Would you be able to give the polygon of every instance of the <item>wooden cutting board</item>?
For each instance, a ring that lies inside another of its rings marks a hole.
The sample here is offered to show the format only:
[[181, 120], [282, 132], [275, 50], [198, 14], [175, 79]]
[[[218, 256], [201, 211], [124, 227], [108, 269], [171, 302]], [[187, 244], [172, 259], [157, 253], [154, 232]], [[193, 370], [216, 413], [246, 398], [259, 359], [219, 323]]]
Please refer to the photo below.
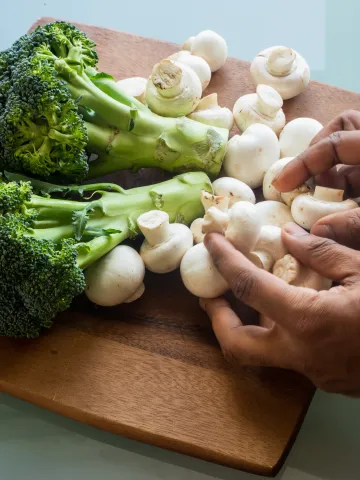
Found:
[[[186, 292], [176, 272], [166, 276], [146, 275], [146, 292], [138, 302], [114, 308], [93, 308], [85, 298], [77, 299], [72, 309], [61, 315], [53, 329], [35, 341], [17, 341], [0, 338], [0, 390], [77, 420], [124, 436], [200, 458], [262, 475], [273, 476], [278, 472], [301, 424], [314, 392], [313, 386], [304, 378], [291, 372], [261, 369], [247, 369], [231, 370], [225, 363], [206, 316], [199, 307], [197, 299]], [[97, 44], [101, 69], [110, 73], [117, 79], [133, 76], [147, 76], [156, 62], [179, 49], [177, 45], [87, 25], [79, 25]], [[324, 123], [345, 109], [360, 109], [360, 95], [313, 82], [303, 95], [285, 103], [285, 112], [288, 120], [301, 116], [310, 116]], [[231, 108], [240, 95], [254, 91], [247, 62], [229, 58], [223, 68], [213, 76], [208, 94], [217, 90], [220, 104]], [[128, 173], [109, 177], [127, 187], [151, 180], [141, 173], [135, 177]], [[43, 17], [36, 25], [53, 20]]]

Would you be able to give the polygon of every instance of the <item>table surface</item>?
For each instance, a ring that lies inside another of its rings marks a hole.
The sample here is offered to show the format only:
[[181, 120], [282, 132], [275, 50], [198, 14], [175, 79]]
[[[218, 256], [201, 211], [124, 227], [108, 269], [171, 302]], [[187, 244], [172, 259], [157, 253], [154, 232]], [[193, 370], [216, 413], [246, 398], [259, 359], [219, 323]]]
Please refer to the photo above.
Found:
[[[215, 6], [214, 0], [183, 0], [178, 4], [154, 4], [148, 0], [137, 0], [135, 10], [129, 0], [60, 0], [12, 0], [2, 12], [0, 38], [0, 50], [6, 48], [40, 16], [49, 16], [112, 28], [150, 37], [181, 43], [189, 36], [207, 28], [217, 31], [226, 38], [231, 56], [250, 61], [258, 51], [268, 46], [279, 44], [288, 45], [302, 53], [309, 62], [313, 79], [344, 88], [360, 92], [357, 31], [360, 14], [360, 3], [356, 0], [304, 0], [300, 3], [290, 0], [258, 0], [251, 2], [243, 0], [228, 0]], [[48, 412], [0, 393], [0, 460], [2, 480], [16, 480], [24, 478], [32, 480], [104, 479], [140, 480], [167, 479], [210, 480], [216, 478], [227, 480], [248, 480], [260, 478], [132, 441], [100, 431]], [[278, 478], [282, 480], [358, 480], [360, 468], [359, 446], [360, 442], [360, 402], [342, 397], [317, 392], [291, 454]]]

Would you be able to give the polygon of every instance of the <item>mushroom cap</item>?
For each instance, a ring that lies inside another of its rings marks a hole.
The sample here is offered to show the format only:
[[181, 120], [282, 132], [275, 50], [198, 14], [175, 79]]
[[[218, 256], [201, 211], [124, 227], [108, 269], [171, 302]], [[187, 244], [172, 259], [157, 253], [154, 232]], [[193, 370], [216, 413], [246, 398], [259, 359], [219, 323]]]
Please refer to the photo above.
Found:
[[127, 78], [119, 80], [117, 84], [126, 94], [131, 96], [135, 98], [141, 102], [141, 103], [146, 104], [146, 87], [148, 79], [141, 77], [130, 77], [132, 78]]
[[227, 283], [216, 268], [207, 249], [203, 243], [199, 243], [188, 250], [181, 261], [180, 270], [182, 280], [187, 290], [197, 297], [206, 298], [215, 298], [225, 293], [229, 288]]
[[225, 232], [225, 236], [234, 246], [238, 250], [245, 254], [251, 252], [254, 248], [258, 240], [262, 224], [257, 215], [256, 207], [257, 206], [249, 202], [241, 201], [234, 204], [232, 208], [229, 211], [229, 219], [228, 226]]
[[225, 39], [215, 32], [210, 30], [204, 30], [194, 37], [192, 37], [186, 42], [185, 47], [189, 47], [192, 54], [202, 57], [209, 65], [212, 72], [215, 72], [223, 66], [226, 60], [228, 52], [228, 48]]
[[204, 222], [204, 218], [196, 218], [192, 223], [190, 227], [190, 229], [193, 235], [193, 239], [195, 245], [196, 244], [203, 242], [205, 235], [202, 231], [203, 224]]
[[225, 128], [231, 130], [233, 126], [234, 120], [231, 110], [225, 107], [219, 107], [217, 99], [217, 93], [213, 93], [202, 98], [196, 108], [188, 117], [201, 123], [221, 128]]
[[237, 179], [245, 183], [252, 188], [256, 188], [261, 185], [266, 172], [275, 161], [279, 159], [280, 155], [280, 149], [277, 136], [271, 128], [265, 125], [257, 123], [252, 125], [241, 135], [235, 135], [229, 140], [226, 154], [224, 160], [224, 170], [226, 175]]
[[275, 201], [270, 200], [266, 200], [255, 204], [256, 214], [259, 221], [263, 225], [273, 225], [279, 227], [283, 227], [286, 223], [295, 222], [291, 214], [291, 211], [289, 207], [283, 203]]
[[256, 201], [254, 192], [252, 190], [247, 184], [235, 178], [229, 177], [220, 177], [212, 183], [213, 188], [215, 195], [229, 197], [230, 199], [229, 207], [231, 208], [233, 205], [239, 201], [246, 201], [255, 204]]
[[155, 65], [153, 69], [152, 74], [148, 80], [146, 90], [146, 101], [150, 109], [159, 115], [174, 117], [186, 116], [194, 110], [199, 103], [202, 93], [202, 87], [199, 78], [193, 69], [182, 63], [178, 63], [171, 60], [163, 60]]
[[326, 216], [336, 213], [344, 212], [358, 207], [358, 205], [355, 201], [350, 199], [338, 202], [331, 202], [317, 199], [311, 193], [298, 195], [293, 201], [291, 208], [291, 213], [296, 223], [298, 224], [307, 230], [310, 230], [317, 221]]
[[193, 235], [190, 229], [186, 225], [175, 223], [168, 226], [170, 237], [166, 241], [158, 245], [152, 246], [145, 240], [140, 249], [140, 254], [148, 270], [155, 273], [168, 273], [178, 268], [185, 253], [189, 249], [193, 246]]
[[271, 200], [275, 201], [282, 202], [281, 193], [271, 184], [274, 179], [283, 169], [290, 161], [294, 159], [294, 157], [286, 157], [281, 159], [280, 159], [273, 163], [265, 174], [263, 182], [263, 195], [266, 200]]
[[244, 132], [250, 125], [257, 123], [261, 123], [269, 127], [278, 135], [284, 127], [286, 122], [285, 115], [282, 109], [283, 101], [281, 97], [276, 90], [269, 86], [261, 84], [257, 86], [257, 91], [258, 92], [241, 96], [235, 103], [233, 109], [233, 115], [236, 123], [240, 131]]
[[134, 295], [142, 285], [145, 273], [145, 268], [143, 260], [136, 250], [128, 246], [121, 245], [116, 247], [103, 257], [88, 268], [85, 272], [85, 277], [87, 286], [85, 290], [86, 296], [94, 303], [101, 306], [113, 306], [121, 304]]
[[275, 46], [266, 49], [257, 54], [252, 63], [250, 68], [250, 72], [255, 85], [262, 84], [266, 84], [276, 89], [284, 100], [292, 98], [301, 93], [306, 87], [310, 80], [310, 69], [306, 61], [299, 53], [292, 49], [280, 46]]
[[211, 70], [207, 62], [202, 58], [196, 55], [192, 55], [188, 50], [182, 50], [170, 56], [169, 59], [179, 63], [181, 63], [191, 68], [196, 74], [198, 76], [202, 86], [202, 92], [206, 89], [210, 82], [211, 78]]
[[321, 123], [314, 119], [305, 117], [301, 117], [296, 119], [295, 119], [286, 124], [279, 137], [279, 141], [282, 158], [287, 157], [295, 157], [306, 150], [310, 145], [311, 142], [323, 127]]

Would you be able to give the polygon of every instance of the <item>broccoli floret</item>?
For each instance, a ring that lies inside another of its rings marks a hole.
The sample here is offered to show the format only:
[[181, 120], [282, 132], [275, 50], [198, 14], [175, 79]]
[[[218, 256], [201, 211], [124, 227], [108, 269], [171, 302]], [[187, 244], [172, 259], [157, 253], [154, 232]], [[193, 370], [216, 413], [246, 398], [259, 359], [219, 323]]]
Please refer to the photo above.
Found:
[[[182, 221], [187, 224], [204, 213], [199, 197], [202, 190], [212, 191], [210, 180], [203, 172], [184, 174], [157, 185], [142, 187], [126, 191], [114, 184], [100, 184], [63, 187], [29, 179], [18, 175], [5, 174], [8, 181], [0, 182], [0, 336], [33, 338], [39, 336], [43, 329], [50, 328], [57, 314], [69, 308], [74, 297], [82, 293], [85, 288], [84, 270], [126, 239], [139, 233], [136, 224], [137, 217], [147, 211], [161, 208], [169, 214], [170, 221]], [[79, 201], [62, 198], [72, 194], [88, 196]]]
[[[144, 167], [158, 167], [171, 172], [202, 170], [215, 177], [219, 173], [226, 148], [229, 130], [212, 127], [184, 118], [164, 118], [153, 113], [144, 105], [122, 91], [111, 76], [97, 71], [98, 60], [94, 42], [74, 26], [65, 22], [55, 22], [39, 27], [29, 34], [22, 37], [7, 51], [0, 53], [0, 168], [16, 172], [23, 172], [60, 182], [66, 181], [79, 182], [87, 177], [93, 178], [122, 169], [136, 169]], [[99, 159], [89, 165], [88, 160], [91, 153], [97, 154]]]

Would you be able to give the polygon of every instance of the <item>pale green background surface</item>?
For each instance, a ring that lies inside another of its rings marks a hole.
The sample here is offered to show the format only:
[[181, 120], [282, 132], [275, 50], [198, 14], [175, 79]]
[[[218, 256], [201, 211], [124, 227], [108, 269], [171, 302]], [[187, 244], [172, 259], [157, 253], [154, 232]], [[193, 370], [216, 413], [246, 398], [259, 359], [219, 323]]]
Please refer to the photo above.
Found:
[[[360, 66], [358, 50], [358, 28], [360, 16], [360, 2], [356, 0], [252, 0], [248, 1], [238, 0], [184, 0], [169, 2], [145, 0], [101, 0], [96, 1], [57, 0], [18, 0], [7, 2], [2, 0], [0, 49], [6, 48], [40, 16], [51, 16], [103, 26], [180, 43], [188, 36], [206, 28], [214, 29], [226, 38], [231, 56], [249, 60], [261, 49], [276, 44], [285, 44], [301, 52], [309, 61], [314, 79], [344, 88], [360, 92]], [[260, 478], [104, 433], [61, 417], [7, 396], [0, 394], [0, 480], [98, 480], [155, 480], [210, 480], [216, 478], [227, 480], [247, 480]], [[317, 393], [295, 445], [279, 478], [283, 480], [360, 480], [360, 401]]]

